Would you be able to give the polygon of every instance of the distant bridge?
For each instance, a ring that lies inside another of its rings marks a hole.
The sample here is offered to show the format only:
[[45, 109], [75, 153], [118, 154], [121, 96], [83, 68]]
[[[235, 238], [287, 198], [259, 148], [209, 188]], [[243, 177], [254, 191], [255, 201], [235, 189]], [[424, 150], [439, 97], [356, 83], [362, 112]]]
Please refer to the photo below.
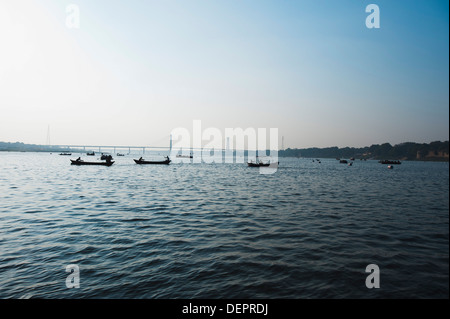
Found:
[[[47, 141], [47, 147], [53, 147], [70, 150], [83, 150], [83, 152], [90, 151], [97, 151], [101, 154], [102, 150], [112, 150], [114, 154], [118, 150], [128, 150], [128, 153], [131, 153], [131, 150], [135, 150], [142, 151], [143, 154], [145, 154], [146, 149], [153, 150], [172, 151], [172, 137], [170, 134], [170, 146], [123, 146], [113, 145], [71, 145], [67, 144], [59, 145], [50, 145], [49, 140], [49, 135]], [[190, 152], [197, 151], [202, 151], [205, 149], [201, 147], [200, 148], [192, 147], [184, 149], [186, 150], [183, 153], [187, 150], [192, 151]], [[229, 137], [227, 143], [227, 148], [222, 150], [222, 152], [226, 151], [230, 151], [229, 146]], [[179, 151], [182, 149], [178, 148], [176, 149]]]
[[[116, 153], [117, 150], [128, 150], [128, 153], [131, 153], [131, 149], [132, 150], [142, 151], [144, 155], [146, 150], [153, 150], [170, 151], [173, 149], [169, 146], [131, 146], [97, 145], [72, 145], [64, 144], [62, 145], [47, 145], [47, 147], [54, 147], [69, 150], [82, 150], [83, 152], [92, 151], [98, 151], [100, 154], [102, 151], [107, 152], [112, 150], [113, 153]], [[185, 151], [186, 152], [198, 150], [202, 151], [205, 148], [196, 148], [190, 147], [192, 148], [186, 148]], [[177, 148], [178, 152], [181, 149]], [[225, 152], [225, 149], [221, 150]]]
[[51, 145], [48, 147], [55, 147], [59, 148], [72, 150], [72, 149], [87, 151], [97, 151], [101, 153], [103, 149], [104, 150], [113, 150], [113, 153], [116, 153], [116, 150], [123, 150], [127, 149], [129, 154], [130, 152], [131, 154], [131, 150], [136, 150], [141, 151], [145, 154], [146, 149], [163, 150], [170, 150], [170, 147], [166, 147], [144, 146], [121, 146], [101, 145]]

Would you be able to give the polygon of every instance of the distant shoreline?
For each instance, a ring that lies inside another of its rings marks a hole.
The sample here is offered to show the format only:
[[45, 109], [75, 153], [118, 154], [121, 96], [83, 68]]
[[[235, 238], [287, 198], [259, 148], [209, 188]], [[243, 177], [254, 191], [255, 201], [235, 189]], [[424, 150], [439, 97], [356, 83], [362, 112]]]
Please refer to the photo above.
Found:
[[288, 149], [279, 151], [279, 156], [284, 157], [324, 158], [343, 158], [347, 159], [352, 158], [359, 159], [388, 160], [431, 161], [449, 162], [449, 141], [436, 141], [434, 142], [421, 144], [412, 142], [401, 143], [393, 146], [388, 143], [380, 144], [375, 144], [370, 146], [358, 148], [348, 147], [343, 148], [333, 147], [324, 148]]
[[[81, 153], [87, 153], [83, 150], [76, 150], [64, 151], [60, 150], [56, 151], [35, 151], [27, 150], [29, 151], [5, 150], [0, 150], [0, 153], [58, 153], [62, 152]], [[401, 161], [420, 162], [450, 162], [448, 157], [441, 158], [437, 157], [435, 158], [410, 159], [400, 159]], [[335, 157], [320, 157], [316, 156], [310, 157], [303, 157], [279, 155], [278, 158], [288, 158], [311, 159], [332, 159]], [[371, 158], [365, 159], [355, 158], [355, 161], [366, 160], [376, 161], [388, 159], [390, 160], [392, 158]], [[341, 159], [349, 159], [344, 157]]]
[[[359, 148], [348, 147], [342, 148], [334, 147], [320, 148], [292, 149], [278, 150], [278, 157], [309, 158], [340, 158], [347, 159], [354, 158], [357, 160], [382, 160], [421, 161], [449, 162], [449, 141], [438, 141], [434, 142], [421, 144], [412, 142], [398, 144], [393, 146], [388, 143], [380, 144], [375, 144], [370, 146]], [[18, 142], [12, 143], [0, 142], [0, 152], [44, 152], [49, 153], [64, 152], [83, 153], [87, 151], [83, 149], [74, 149], [32, 144], [26, 144]]]

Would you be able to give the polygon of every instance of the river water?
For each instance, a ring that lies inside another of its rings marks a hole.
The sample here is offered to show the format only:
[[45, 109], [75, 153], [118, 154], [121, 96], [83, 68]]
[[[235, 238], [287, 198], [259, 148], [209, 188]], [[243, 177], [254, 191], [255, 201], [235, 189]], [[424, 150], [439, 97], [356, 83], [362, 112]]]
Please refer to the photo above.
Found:
[[[135, 165], [132, 155], [117, 158], [112, 167], [70, 166], [70, 157], [44, 153], [14, 153], [0, 152], [0, 298], [387, 298], [449, 298], [449, 163], [405, 162], [391, 170], [376, 161], [355, 161], [351, 167], [332, 159], [322, 159], [320, 164], [310, 159], [280, 158], [280, 166], [276, 174], [264, 175], [244, 164], [206, 164], [172, 163], [168, 165]], [[374, 263], [380, 268], [380, 289], [367, 289], [365, 267]], [[68, 289], [66, 285], [66, 265], [78, 265], [80, 278], [78, 289]]]

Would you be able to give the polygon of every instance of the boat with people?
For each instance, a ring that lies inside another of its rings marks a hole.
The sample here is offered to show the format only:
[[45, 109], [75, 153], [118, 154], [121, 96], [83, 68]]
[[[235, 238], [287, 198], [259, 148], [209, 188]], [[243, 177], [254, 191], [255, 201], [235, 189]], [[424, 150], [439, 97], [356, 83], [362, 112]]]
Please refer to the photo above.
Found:
[[88, 165], [92, 166], [93, 165], [104, 166], [108, 166], [108, 167], [114, 164], [114, 161], [110, 160], [113, 158], [111, 157], [106, 159], [106, 161], [98, 162], [88, 162], [83, 160], [82, 161], [80, 157], [78, 159], [74, 160], [71, 159], [71, 165], [78, 165], [76, 166]]
[[395, 165], [399, 165], [402, 163], [398, 160], [380, 160], [379, 163], [384, 164]]
[[72, 154], [73, 153], [63, 152], [58, 155], [65, 156], [71, 156]]
[[266, 167], [270, 166], [270, 163], [254, 162], [251, 161], [247, 163], [249, 167]]
[[161, 164], [166, 165], [170, 164], [171, 161], [169, 157], [167, 155], [164, 160], [158, 161], [150, 161], [144, 160], [141, 156], [138, 160], [134, 159], [135, 163], [138, 164]]
[[95, 152], [93, 151], [91, 152], [87, 152], [86, 155], [89, 156], [95, 156]]
[[[247, 163], [248, 167], [268, 167], [272, 164], [276, 164], [275, 163], [271, 163], [270, 160], [269, 160], [265, 162], [263, 161], [257, 156], [255, 161], [251, 160], [248, 162]], [[277, 166], [279, 163], [280, 162], [277, 162]]]
[[103, 160], [106, 160], [108, 158], [112, 159], [112, 155], [105, 153], [101, 153], [101, 158], [99, 159]]

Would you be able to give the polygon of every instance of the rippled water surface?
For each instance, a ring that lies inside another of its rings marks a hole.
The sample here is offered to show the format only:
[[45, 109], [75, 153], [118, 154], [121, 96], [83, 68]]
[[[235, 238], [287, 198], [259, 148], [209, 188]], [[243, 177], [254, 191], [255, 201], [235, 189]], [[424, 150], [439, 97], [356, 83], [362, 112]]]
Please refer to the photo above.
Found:
[[[198, 164], [174, 163], [168, 166], [134, 164], [130, 156], [118, 158], [112, 167], [78, 167], [69, 165], [69, 157], [45, 153], [0, 153], [0, 298], [449, 298], [449, 163], [405, 162], [391, 170], [375, 161], [357, 161], [350, 167], [332, 159], [323, 159], [320, 164], [309, 159], [281, 158], [279, 171], [272, 175], [260, 175], [259, 170], [242, 164]], [[365, 284], [367, 264], [376, 264], [380, 267], [381, 289], [368, 289]], [[80, 270], [80, 289], [67, 289], [65, 266], [76, 263]]]

